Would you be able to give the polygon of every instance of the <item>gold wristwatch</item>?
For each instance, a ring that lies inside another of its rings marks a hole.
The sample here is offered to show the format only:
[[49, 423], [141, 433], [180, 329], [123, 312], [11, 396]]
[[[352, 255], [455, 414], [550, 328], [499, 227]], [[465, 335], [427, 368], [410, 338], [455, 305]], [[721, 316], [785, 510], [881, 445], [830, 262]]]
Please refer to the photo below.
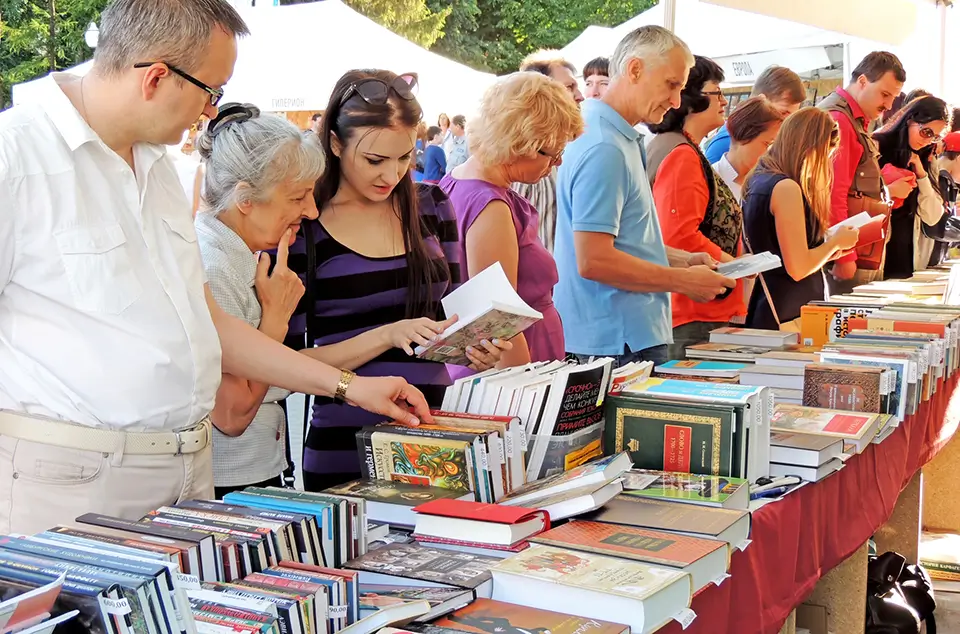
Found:
[[355, 377], [355, 373], [344, 369], [341, 373], [334, 397], [335, 402], [344, 403], [346, 402], [346, 393], [352, 381]]

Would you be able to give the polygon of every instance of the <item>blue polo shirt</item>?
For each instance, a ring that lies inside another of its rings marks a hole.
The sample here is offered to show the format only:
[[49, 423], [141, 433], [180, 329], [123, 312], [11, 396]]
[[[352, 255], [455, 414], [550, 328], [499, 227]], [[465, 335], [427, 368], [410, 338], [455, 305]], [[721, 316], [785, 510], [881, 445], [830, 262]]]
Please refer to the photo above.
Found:
[[557, 182], [557, 219], [555, 254], [560, 278], [555, 290], [555, 303], [562, 316], [567, 352], [585, 355], [623, 355], [627, 346], [633, 352], [672, 342], [670, 297], [668, 293], [642, 293], [630, 292], [585, 279], [579, 275], [574, 247], [574, 232], [601, 232], [615, 236], [614, 247], [635, 257], [664, 266], [669, 265], [650, 186], [644, 168], [640, 134], [615, 110], [601, 100], [586, 100], [581, 107], [587, 131], [566, 147]]
[[716, 163], [729, 151], [731, 144], [731, 140], [727, 126], [723, 125], [714, 137], [711, 138], [706, 147], [705, 154], [707, 159], [711, 165]]

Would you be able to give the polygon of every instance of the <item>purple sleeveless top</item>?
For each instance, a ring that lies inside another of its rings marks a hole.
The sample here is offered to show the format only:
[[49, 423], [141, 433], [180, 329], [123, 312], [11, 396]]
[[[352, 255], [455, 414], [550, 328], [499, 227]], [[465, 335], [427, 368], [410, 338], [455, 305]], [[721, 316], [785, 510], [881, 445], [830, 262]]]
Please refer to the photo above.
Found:
[[539, 213], [529, 202], [516, 192], [476, 179], [456, 179], [447, 174], [440, 183], [440, 188], [447, 194], [454, 207], [460, 239], [460, 271], [464, 282], [469, 278], [466, 248], [466, 236], [471, 226], [486, 206], [493, 201], [502, 201], [511, 209], [519, 246], [517, 292], [526, 303], [543, 314], [543, 319], [529, 328], [524, 332], [530, 351], [532, 361], [562, 360], [565, 356], [564, 336], [561, 320], [553, 302], [553, 289], [559, 279], [556, 264], [552, 256], [543, 245], [538, 235]]

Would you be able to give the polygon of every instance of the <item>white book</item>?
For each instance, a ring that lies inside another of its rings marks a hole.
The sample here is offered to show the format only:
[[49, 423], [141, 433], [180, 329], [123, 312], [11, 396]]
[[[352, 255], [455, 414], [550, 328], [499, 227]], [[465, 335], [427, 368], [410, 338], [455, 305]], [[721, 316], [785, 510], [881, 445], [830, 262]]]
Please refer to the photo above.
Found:
[[769, 252], [763, 252], [758, 254], [748, 254], [727, 262], [718, 265], [716, 271], [723, 276], [733, 279], [738, 279], [754, 275], [782, 267], [781, 259], [777, 256]]
[[466, 347], [479, 345], [482, 340], [509, 340], [543, 318], [542, 314], [532, 308], [520, 297], [507, 278], [501, 264], [497, 262], [473, 277], [442, 300], [445, 316], [457, 315], [459, 320], [434, 339], [430, 346], [418, 346], [415, 351], [418, 357], [438, 362], [466, 366], [471, 364], [466, 355]]

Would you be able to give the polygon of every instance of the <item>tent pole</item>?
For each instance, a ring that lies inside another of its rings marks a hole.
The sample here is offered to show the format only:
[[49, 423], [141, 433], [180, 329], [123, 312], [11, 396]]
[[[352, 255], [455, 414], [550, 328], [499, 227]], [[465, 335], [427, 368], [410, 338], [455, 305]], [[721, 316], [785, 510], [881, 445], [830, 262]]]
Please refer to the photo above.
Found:
[[676, 15], [676, 0], [661, 0], [663, 7], [663, 27], [671, 31], [675, 31]]

